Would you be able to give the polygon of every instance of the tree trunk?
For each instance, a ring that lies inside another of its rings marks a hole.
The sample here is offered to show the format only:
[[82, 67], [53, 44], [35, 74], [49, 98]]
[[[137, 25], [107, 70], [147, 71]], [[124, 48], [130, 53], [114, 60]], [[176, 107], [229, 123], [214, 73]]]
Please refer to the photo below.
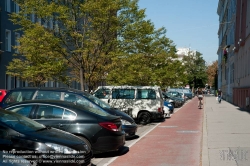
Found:
[[81, 67], [80, 70], [80, 80], [81, 90], [84, 91], [84, 79], [83, 76], [84, 78], [83, 71], [83, 67]]

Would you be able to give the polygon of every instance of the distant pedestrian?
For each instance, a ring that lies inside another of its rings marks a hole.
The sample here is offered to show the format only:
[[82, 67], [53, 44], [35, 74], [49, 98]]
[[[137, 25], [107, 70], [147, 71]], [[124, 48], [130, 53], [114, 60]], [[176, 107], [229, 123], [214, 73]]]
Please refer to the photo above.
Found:
[[219, 104], [221, 102], [222, 94], [223, 94], [221, 90], [222, 89], [218, 89], [217, 94]]

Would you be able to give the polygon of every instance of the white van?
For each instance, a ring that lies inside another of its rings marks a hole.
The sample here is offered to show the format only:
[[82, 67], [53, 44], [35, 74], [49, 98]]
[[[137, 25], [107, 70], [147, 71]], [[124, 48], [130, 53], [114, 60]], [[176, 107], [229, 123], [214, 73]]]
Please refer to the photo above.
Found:
[[93, 95], [106, 102], [112, 107], [117, 108], [131, 116], [132, 118], [136, 119], [142, 124], [146, 124], [150, 122], [152, 120], [164, 118], [164, 105], [161, 88], [157, 86], [99, 86]]

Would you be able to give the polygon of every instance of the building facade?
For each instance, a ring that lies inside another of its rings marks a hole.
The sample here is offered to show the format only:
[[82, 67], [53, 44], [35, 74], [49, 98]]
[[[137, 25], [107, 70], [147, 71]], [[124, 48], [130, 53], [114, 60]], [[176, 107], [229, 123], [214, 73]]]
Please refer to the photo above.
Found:
[[19, 27], [15, 25], [9, 20], [10, 18], [9, 14], [13, 12], [19, 12], [19, 6], [15, 4], [12, 0], [1, 0], [0, 3], [0, 43], [0, 53], [0, 89], [10, 89], [15, 87], [16, 86], [22, 86], [26, 84], [24, 83], [23, 83], [10, 76], [6, 75], [6, 67], [10, 61], [11, 61], [16, 50], [11, 47], [18, 44], [17, 40], [20, 36], [21, 34], [22, 33], [15, 30]]
[[223, 93], [223, 98], [228, 101], [242, 108], [249, 108], [250, 84], [250, 64], [249, 66], [250, 58], [250, 0], [219, 0], [217, 11], [219, 18], [220, 25], [218, 31], [219, 45], [217, 53], [218, 55], [218, 87], [222, 89]]
[[236, 0], [220, 0], [218, 4], [217, 14], [219, 15], [219, 28], [218, 33], [219, 45], [217, 53], [218, 55], [218, 88], [222, 89], [223, 93], [223, 98], [230, 102], [232, 102], [233, 95], [234, 79], [235, 54], [234, 50], [235, 44], [235, 31], [236, 9]]
[[250, 64], [249, 66], [250, 60], [250, 0], [237, 0], [237, 10], [236, 21], [235, 42], [237, 44], [235, 47], [236, 58], [235, 59], [235, 65], [237, 66], [235, 69], [235, 75], [236, 79], [234, 89], [233, 103], [238, 106], [242, 108], [246, 108], [249, 109], [250, 86]]
[[[19, 87], [25, 87], [30, 86], [25, 80], [21, 80], [15, 77], [6, 74], [7, 68], [6, 66], [12, 61], [13, 57], [13, 55], [18, 51], [13, 48], [13, 46], [19, 45], [18, 40], [18, 39], [22, 34], [22, 32], [18, 32], [17, 29], [19, 28], [18, 25], [14, 25], [10, 19], [10, 14], [14, 12], [18, 13], [20, 9], [20, 7], [15, 3], [11, 0], [0, 0], [0, 89], [7, 89], [7, 90]], [[67, 87], [67, 85], [51, 80], [48, 81], [48, 82], [43, 85], [46, 87]], [[40, 18], [36, 18], [34, 14], [32, 14], [30, 18], [32, 22], [38, 22], [47, 28], [51, 28], [51, 22], [47, 23], [47, 22], [42, 23]], [[74, 81], [75, 82], [72, 82], [70, 86], [71, 88], [80, 89], [80, 84]]]

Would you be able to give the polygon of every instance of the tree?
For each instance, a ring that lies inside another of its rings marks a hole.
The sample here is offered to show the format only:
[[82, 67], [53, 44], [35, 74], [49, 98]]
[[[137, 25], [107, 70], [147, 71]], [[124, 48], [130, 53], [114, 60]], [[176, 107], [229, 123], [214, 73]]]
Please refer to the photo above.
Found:
[[183, 61], [186, 71], [187, 79], [190, 85], [192, 85], [193, 88], [201, 87], [205, 87], [205, 85], [207, 81], [207, 77], [205, 60], [202, 58], [202, 54], [200, 52], [196, 52], [198, 51], [192, 52], [190, 51], [187, 56], [184, 56]]
[[206, 72], [208, 76], [208, 83], [210, 86], [217, 87], [217, 82], [216, 84], [217, 78], [218, 64], [218, 60], [214, 61], [213, 63], [207, 67], [207, 71]]
[[174, 43], [170, 39], [165, 36], [166, 30], [165, 28], [155, 29], [151, 21], [145, 19], [145, 10], [143, 9], [139, 10], [135, 0], [135, 3], [131, 3], [129, 11], [122, 11], [118, 14], [121, 21], [122, 19], [124, 25], [118, 33], [118, 49], [117, 56], [112, 58], [113, 63], [109, 66], [109, 70], [107, 80], [109, 84], [116, 85], [157, 85], [162, 86], [173, 85], [181, 79], [178, 78], [184, 78], [178, 76], [183, 75], [183, 70], [180, 62], [176, 60], [176, 49]]
[[64, 76], [67, 70], [67, 66], [64, 60], [55, 52], [49, 50], [49, 48], [54, 45], [55, 41], [51, 40], [51, 33], [47, 33], [42, 26], [36, 24], [37, 27], [34, 29], [29, 29], [27, 33], [23, 37], [19, 39], [21, 46], [13, 47], [19, 51], [14, 55], [18, 58], [14, 58], [7, 67], [7, 74], [14, 76], [20, 79], [25, 80], [29, 83], [36, 87], [41, 86], [49, 80], [47, 79], [59, 80], [68, 85], [67, 77]]
[[[114, 54], [116, 46], [116, 34], [119, 27], [117, 13], [120, 8], [126, 7], [128, 1], [112, 0], [99, 1], [91, 0], [70, 0], [66, 1], [58, 0], [14, 0], [20, 6], [21, 10], [19, 13], [12, 13], [12, 22], [21, 26], [20, 30], [22, 30], [24, 34], [20, 39], [20, 45], [18, 48], [20, 51], [19, 57], [13, 60], [13, 64], [20, 63], [25, 61], [32, 66], [37, 66], [32, 68], [21, 68], [28, 75], [24, 77], [24, 72], [18, 74], [22, 77], [20, 78], [37, 77], [31, 74], [33, 69], [37, 67], [38, 63], [34, 63], [36, 59], [41, 59], [48, 56], [51, 63], [47, 65], [45, 62], [42, 72], [43, 76], [41, 80], [45, 81], [51, 76], [50, 72], [57, 68], [56, 63], [64, 64], [67, 68], [64, 68], [65, 71], [54, 75], [65, 74], [64, 77], [60, 77], [60, 79], [65, 79], [66, 75], [70, 73], [70, 80], [75, 80], [81, 83], [81, 89], [84, 90], [84, 85], [92, 80], [96, 80], [101, 75], [105, 65], [110, 60], [110, 56]], [[11, 65], [8, 69], [10, 74], [14, 74]], [[37, 48], [42, 48], [44, 52], [36, 52]], [[36, 18], [36, 21], [32, 21], [32, 18]], [[28, 44], [34, 42], [36, 43], [32, 45]], [[36, 34], [40, 34], [42, 36], [36, 36]]]

